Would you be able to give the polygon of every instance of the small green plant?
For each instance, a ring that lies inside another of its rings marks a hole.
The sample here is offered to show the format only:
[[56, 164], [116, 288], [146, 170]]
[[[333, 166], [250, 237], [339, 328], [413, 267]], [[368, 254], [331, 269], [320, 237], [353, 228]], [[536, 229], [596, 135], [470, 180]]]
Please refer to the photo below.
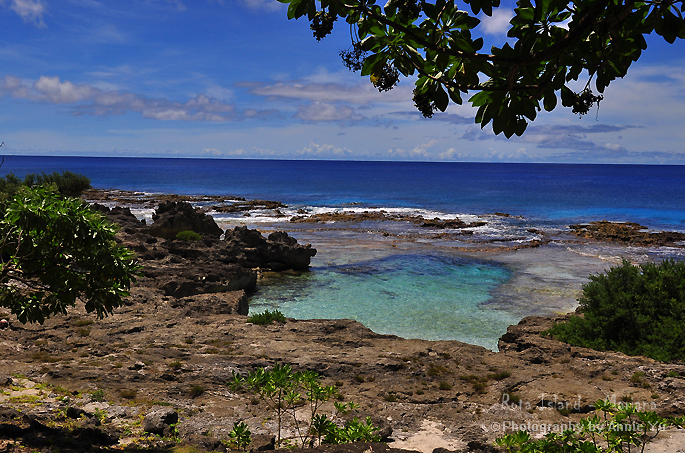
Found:
[[488, 381], [488, 377], [486, 376], [481, 377], [474, 375], [462, 375], [458, 379], [468, 382], [472, 386], [474, 391], [478, 394], [483, 394], [487, 393]]
[[181, 231], [177, 233], [176, 238], [178, 240], [186, 241], [188, 242], [201, 240], [202, 236], [199, 234], [195, 232], [190, 230], [185, 230], [187, 231]]
[[104, 401], [104, 391], [103, 389], [99, 389], [90, 393], [91, 400], [94, 401], [99, 402]]
[[452, 384], [448, 382], [444, 381], [443, 381], [439, 383], [439, 389], [442, 390], [451, 390], [452, 388]]
[[74, 331], [79, 335], [83, 337], [89, 336], [91, 332], [89, 331], [91, 330], [81, 327], [78, 328]]
[[196, 384], [191, 387], [191, 388], [189, 392], [190, 396], [194, 398], [198, 397], [205, 393], [205, 389], [202, 385]]
[[640, 384], [642, 381], [642, 379], [645, 375], [645, 373], [640, 371], [635, 371], [637, 372], [634, 372], [630, 379], [630, 382]]
[[444, 366], [440, 365], [430, 364], [428, 369], [426, 373], [429, 376], [434, 377], [432, 376], [437, 376], [443, 373], [447, 373], [450, 371]]
[[[233, 390], [238, 391], [246, 387], [268, 403], [276, 413], [277, 429], [277, 447], [283, 447], [285, 440], [281, 438], [281, 429], [284, 416], [292, 420], [297, 439], [301, 446], [313, 446], [318, 443], [336, 440], [338, 444], [348, 439], [363, 438], [368, 430], [376, 430], [370, 423], [352, 422], [344, 428], [338, 428], [336, 424], [326, 416], [318, 413], [322, 404], [339, 394], [337, 387], [322, 385], [320, 376], [314, 371], [295, 372], [288, 364], [277, 364], [271, 369], [261, 368], [249, 373], [246, 378], [234, 371], [228, 384]], [[349, 412], [359, 407], [353, 403], [335, 402], [336, 414]], [[296, 415], [303, 405], [308, 406], [309, 424], [304, 423]]]
[[496, 380], [498, 381], [503, 380], [511, 376], [511, 372], [506, 370], [504, 371], [493, 370], [494, 372], [488, 375], [488, 379]]
[[134, 399], [137, 395], [137, 390], [135, 389], [121, 389], [119, 392], [120, 396], [127, 399]]
[[323, 439], [323, 443], [330, 444], [338, 444], [358, 442], [376, 442], [380, 441], [380, 437], [375, 433], [378, 429], [372, 424], [370, 416], [363, 421], [355, 418], [345, 423], [343, 428], [339, 428], [334, 424], [326, 424], [327, 432]]
[[643, 411], [638, 411], [635, 405], [629, 404], [614, 404], [609, 401], [599, 400], [594, 404], [596, 411], [601, 412], [601, 416], [597, 413], [591, 417], [581, 419], [575, 428], [566, 430], [560, 433], [556, 432], [548, 433], [543, 439], [532, 439], [528, 431], [520, 431], [502, 436], [495, 441], [497, 445], [505, 448], [508, 453], [519, 452], [524, 453], [554, 453], [558, 452], [579, 453], [619, 453], [635, 451], [644, 452], [646, 444], [656, 437], [660, 431], [670, 426], [681, 427], [685, 425], [685, 417], [669, 418], [659, 417], [655, 412]]
[[389, 393], [384, 396], [384, 400], [387, 402], [395, 402], [397, 401], [397, 397], [396, 394], [392, 393]]
[[179, 361], [173, 361], [168, 364], [169, 368], [173, 369], [174, 370], [179, 370], [183, 367], [183, 363]]
[[521, 402], [521, 398], [519, 395], [509, 392], [503, 392], [502, 395], [501, 399], [503, 404], [510, 405], [517, 405]]
[[284, 315], [278, 310], [270, 311], [266, 310], [262, 313], [258, 313], [248, 317], [247, 322], [258, 325], [268, 325], [274, 323], [272, 322], [286, 323], [286, 319]]
[[106, 411], [99, 409], [96, 408], [94, 412], [94, 417], [97, 419], [100, 424], [104, 423], [107, 417], [107, 415]]
[[251, 433], [248, 426], [243, 422], [235, 422], [232, 429], [228, 434], [230, 441], [230, 445], [238, 448], [242, 450], [245, 450], [252, 440], [251, 437]]

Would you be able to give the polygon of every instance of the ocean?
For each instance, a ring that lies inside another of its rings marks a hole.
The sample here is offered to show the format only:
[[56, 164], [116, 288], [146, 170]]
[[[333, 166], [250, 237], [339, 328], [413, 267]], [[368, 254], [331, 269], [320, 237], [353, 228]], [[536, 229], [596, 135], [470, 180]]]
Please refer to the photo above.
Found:
[[[597, 220], [637, 222], [653, 230], [685, 231], [685, 166], [456, 163], [182, 159], [6, 156], [0, 175], [70, 171], [87, 175], [95, 188], [192, 195], [215, 195], [281, 201], [286, 208], [253, 212], [250, 216], [213, 213], [222, 228], [245, 225], [265, 231], [282, 229], [319, 249], [310, 272], [264, 279], [250, 301], [252, 312], [276, 308], [292, 318], [355, 318], [376, 332], [398, 335], [407, 338], [454, 339], [495, 349], [507, 326], [530, 314], [547, 315], [572, 310], [586, 276], [601, 271], [626, 256], [635, 261], [666, 258], [683, 259], [682, 248], [641, 249], [612, 245], [580, 243], [568, 237], [568, 225]], [[299, 213], [316, 214], [344, 211], [414, 215], [445, 220], [458, 218], [466, 222], [481, 222], [465, 236], [452, 231], [421, 228], [406, 222], [373, 221], [294, 224], [288, 220]], [[541, 247], [516, 249], [544, 236], [553, 239]], [[151, 221], [151, 209], [133, 205], [133, 212]]]

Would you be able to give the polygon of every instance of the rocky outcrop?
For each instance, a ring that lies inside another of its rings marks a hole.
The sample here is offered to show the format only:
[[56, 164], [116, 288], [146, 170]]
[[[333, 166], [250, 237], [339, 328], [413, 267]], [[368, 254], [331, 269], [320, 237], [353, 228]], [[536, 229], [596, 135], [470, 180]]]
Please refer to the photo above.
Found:
[[223, 258], [236, 261], [230, 261], [251, 268], [267, 268], [277, 272], [289, 269], [300, 270], [306, 270], [309, 266], [310, 260], [317, 252], [310, 245], [300, 246], [296, 240], [283, 232], [274, 232], [266, 238], [256, 230], [251, 230], [246, 227], [236, 227], [232, 230], [227, 230], [224, 239], [225, 248], [221, 251]]
[[189, 203], [183, 201], [179, 202], [168, 201], [160, 204], [153, 216], [154, 223], [148, 230], [149, 234], [167, 239], [174, 239], [179, 232], [184, 231], [193, 231], [201, 235], [205, 236], [218, 238], [223, 232], [214, 221], [212, 217], [197, 210]]
[[639, 246], [668, 246], [685, 245], [685, 233], [663, 231], [665, 232], [647, 232], [647, 227], [631, 222], [611, 222], [603, 220], [589, 223], [590, 224], [574, 224], [569, 226], [572, 234], [585, 238], [608, 242], [615, 242]]
[[[248, 314], [246, 291], [254, 290], [257, 280], [257, 268], [274, 271], [295, 270], [307, 270], [316, 250], [309, 245], [301, 245], [293, 238], [282, 232], [273, 233], [267, 238], [257, 231], [241, 227], [228, 231], [224, 241], [217, 239], [222, 232], [211, 217], [195, 210], [187, 202], [168, 202], [162, 204], [154, 217], [155, 223], [149, 226], [137, 219], [128, 208], [108, 208], [99, 204], [96, 208], [122, 227], [117, 235], [122, 244], [135, 252], [142, 267], [142, 278], [137, 282], [137, 286], [159, 291], [165, 296], [180, 299], [172, 304], [176, 307], [185, 306], [185, 316], [194, 316], [200, 314]], [[178, 229], [195, 231], [206, 235], [202, 240], [188, 241], [168, 239]]]
[[171, 434], [172, 426], [178, 423], [179, 417], [177, 412], [170, 408], [164, 408], [150, 413], [145, 416], [142, 423], [142, 427], [144, 431], [153, 434], [157, 434], [162, 436]]

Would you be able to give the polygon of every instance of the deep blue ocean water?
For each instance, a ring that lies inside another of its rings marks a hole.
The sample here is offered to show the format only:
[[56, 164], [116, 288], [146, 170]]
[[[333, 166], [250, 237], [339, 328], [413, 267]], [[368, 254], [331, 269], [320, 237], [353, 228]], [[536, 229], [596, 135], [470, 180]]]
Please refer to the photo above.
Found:
[[[36, 173], [68, 170], [88, 176], [95, 188], [195, 195], [220, 195], [281, 201], [289, 206], [287, 214], [292, 215], [301, 207], [311, 212], [340, 209], [381, 209], [449, 218], [466, 215], [478, 216], [502, 212], [525, 218], [489, 218], [482, 237], [516, 236], [530, 241], [532, 228], [565, 228], [568, 224], [595, 220], [634, 221], [655, 229], [685, 231], [685, 166], [521, 164], [241, 160], [55, 157], [9, 156], [0, 169], [0, 175]], [[521, 318], [520, 309], [509, 308], [500, 300], [492, 304], [492, 294], [512, 279], [512, 269], [495, 261], [440, 253], [428, 249], [367, 257], [365, 248], [355, 241], [360, 231], [342, 233], [333, 228], [327, 233], [339, 249], [335, 254], [321, 252], [312, 261], [312, 272], [279, 280], [279, 284], [265, 285], [251, 298], [251, 312], [275, 308], [294, 318], [355, 318], [375, 331], [411, 338], [454, 339], [496, 349], [497, 338]], [[225, 228], [242, 218], [216, 218]], [[274, 221], [273, 214], [265, 214], [264, 221]], [[526, 308], [528, 314], [537, 314], [534, 306]], [[527, 298], [523, 290], [519, 299]]]
[[128, 158], [50, 157], [9, 156], [0, 170], [0, 176], [10, 172], [19, 176], [33, 172], [71, 171], [84, 174], [90, 178], [94, 187], [168, 193], [226, 195], [275, 200], [292, 205], [341, 206], [356, 203], [360, 206], [421, 208], [450, 213], [468, 213], [477, 214], [503, 212], [561, 223], [603, 219], [619, 221], [634, 221], [650, 227], [685, 231], [685, 166], [541, 164], [393, 162], [241, 160]]

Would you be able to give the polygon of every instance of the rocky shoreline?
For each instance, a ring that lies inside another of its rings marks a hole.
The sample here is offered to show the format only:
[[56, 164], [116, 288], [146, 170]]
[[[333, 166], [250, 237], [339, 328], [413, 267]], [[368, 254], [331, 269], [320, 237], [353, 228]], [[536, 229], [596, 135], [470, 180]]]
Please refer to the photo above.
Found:
[[[556, 426], [569, 425], [592, 410], [591, 403], [602, 398], [633, 402], [663, 415], [685, 414], [685, 364], [661, 364], [650, 359], [572, 347], [539, 334], [561, 318], [527, 317], [501, 337], [498, 352], [454, 341], [424, 341], [377, 334], [352, 320], [295, 320], [263, 326], [246, 323], [246, 293], [253, 289], [261, 273], [304, 271], [316, 251], [281, 232], [266, 236], [242, 226], [219, 234], [201, 211], [189, 210], [183, 200], [164, 200], [152, 226], [143, 224], [125, 208], [98, 208], [122, 226], [117, 238], [136, 252], [145, 270], [123, 306], [105, 320], [97, 320], [79, 307], [67, 316], [57, 316], [41, 326], [14, 324], [0, 331], [0, 450], [8, 452], [147, 451], [172, 451], [183, 443], [199, 451], [225, 451], [228, 433], [235, 422], [244, 421], [255, 435], [251, 450], [273, 448], [275, 421], [266, 404], [249, 393], [234, 391], [227, 384], [233, 372], [243, 374], [279, 363], [320, 373], [325, 384], [336, 386], [339, 401], [359, 403], [355, 417], [370, 416], [388, 443], [330, 448], [324, 451], [495, 451], [494, 438], [525, 425], [537, 436]], [[665, 432], [652, 451], [671, 451], [663, 445], [685, 445], [682, 431]], [[200, 241], [176, 241], [174, 232], [192, 230], [205, 235]], [[293, 426], [285, 426], [285, 433], [292, 436]], [[323, 411], [333, 413], [332, 402]]]

